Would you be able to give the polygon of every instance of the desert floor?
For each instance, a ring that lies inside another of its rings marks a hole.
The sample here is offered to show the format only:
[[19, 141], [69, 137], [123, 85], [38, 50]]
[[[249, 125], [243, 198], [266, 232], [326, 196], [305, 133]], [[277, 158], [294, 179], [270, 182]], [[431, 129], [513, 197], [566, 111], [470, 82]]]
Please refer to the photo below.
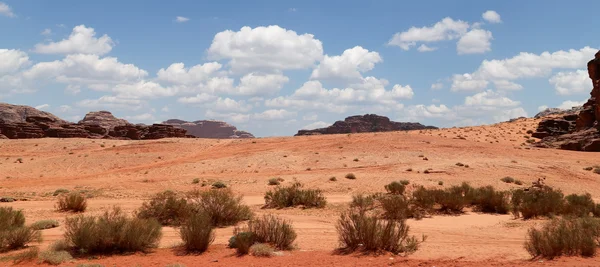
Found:
[[[86, 214], [97, 214], [116, 204], [132, 212], [154, 193], [168, 189], [185, 192], [194, 189], [209, 190], [199, 184], [191, 184], [194, 177], [206, 182], [223, 181], [236, 192], [244, 195], [244, 200], [257, 214], [274, 213], [291, 220], [296, 228], [298, 249], [270, 259], [234, 256], [234, 251], [226, 248], [227, 241], [232, 234], [234, 227], [217, 229], [217, 237], [209, 251], [201, 256], [179, 256], [171, 249], [181, 241], [175, 229], [165, 226], [160, 248], [151, 253], [83, 259], [64, 265], [73, 266], [79, 263], [96, 262], [109, 266], [163, 266], [177, 262], [192, 266], [300, 266], [304, 265], [369, 266], [395, 265], [402, 266], [600, 266], [600, 258], [564, 258], [552, 261], [532, 260], [523, 247], [527, 229], [545, 221], [515, 219], [510, 215], [492, 215], [469, 212], [459, 216], [436, 216], [417, 221], [409, 220], [412, 235], [427, 235], [427, 240], [417, 252], [407, 257], [386, 255], [376, 256], [343, 256], [331, 254], [338, 244], [335, 223], [341, 211], [347, 208], [352, 194], [363, 192], [383, 192], [385, 183], [407, 178], [414, 186], [445, 187], [467, 181], [473, 186], [492, 185], [500, 190], [520, 187], [501, 182], [500, 178], [509, 176], [522, 180], [526, 186], [544, 176], [548, 185], [561, 189], [565, 194], [590, 192], [596, 201], [600, 200], [600, 176], [582, 168], [600, 164], [600, 157], [592, 153], [533, 148], [527, 146], [528, 130], [535, 130], [538, 120], [524, 119], [515, 122], [484, 126], [421, 131], [248, 139], [244, 140], [172, 139], [141, 141], [75, 139], [48, 139], [0, 140], [0, 195], [28, 200], [0, 204], [24, 210], [28, 224], [43, 219], [55, 219], [62, 223], [69, 214], [56, 212], [54, 206], [56, 199], [52, 194], [56, 189], [85, 190], [91, 197]], [[298, 180], [307, 187], [323, 189], [329, 203], [325, 209], [261, 209], [264, 193], [273, 187], [267, 184], [268, 178], [283, 177], [283, 186]], [[64, 227], [43, 230], [44, 243], [40, 244], [41, 249], [62, 236]], [[347, 173], [355, 173], [357, 180], [344, 179]], [[0, 266], [11, 265], [11, 261], [0, 261]], [[458, 162], [469, 165], [468, 168], [456, 166]], [[328, 179], [333, 176], [338, 178], [334, 183]], [[434, 169], [431, 173], [423, 173], [428, 168]]]

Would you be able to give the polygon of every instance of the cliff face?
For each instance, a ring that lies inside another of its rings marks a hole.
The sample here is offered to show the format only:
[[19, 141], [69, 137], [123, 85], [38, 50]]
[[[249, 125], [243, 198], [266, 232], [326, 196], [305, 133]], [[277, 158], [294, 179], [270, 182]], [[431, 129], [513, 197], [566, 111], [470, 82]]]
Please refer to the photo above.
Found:
[[236, 130], [238, 129], [234, 126], [222, 121], [208, 120], [201, 120], [190, 122], [181, 120], [173, 119], [161, 122], [166, 125], [170, 125], [174, 126], [178, 128], [185, 129], [189, 135], [201, 138], [216, 138], [221, 139], [244, 138], [255, 138], [252, 134], [244, 131]]
[[600, 50], [591, 61], [587, 64], [589, 76], [592, 81], [593, 88], [590, 94], [590, 98], [583, 106], [581, 110], [578, 114], [568, 114], [561, 117], [545, 120], [539, 123], [537, 130], [532, 136], [543, 139], [536, 145], [542, 147], [549, 147], [570, 150], [600, 152]]
[[384, 116], [380, 116], [375, 114], [368, 114], [364, 115], [360, 115], [348, 117], [343, 121], [337, 121], [332, 125], [328, 127], [311, 130], [299, 130], [295, 136], [307, 135], [330, 134], [352, 133], [373, 132], [399, 131], [404, 130], [438, 129], [437, 127], [431, 126], [426, 126], [419, 123], [407, 122], [395, 122]]

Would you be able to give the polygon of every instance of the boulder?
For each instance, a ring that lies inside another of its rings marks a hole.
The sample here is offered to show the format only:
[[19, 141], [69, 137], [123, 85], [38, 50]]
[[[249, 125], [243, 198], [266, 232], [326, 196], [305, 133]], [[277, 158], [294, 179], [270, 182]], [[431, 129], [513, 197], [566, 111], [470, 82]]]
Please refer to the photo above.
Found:
[[251, 133], [239, 130], [234, 126], [222, 121], [210, 120], [199, 120], [191, 122], [182, 120], [175, 119], [171, 119], [166, 121], [162, 122], [163, 125], [171, 125], [186, 130], [188, 135], [190, 135], [201, 138], [214, 138], [221, 139], [244, 138], [255, 138]]
[[375, 114], [367, 114], [365, 115], [360, 115], [347, 117], [344, 121], [337, 121], [332, 125], [328, 127], [311, 130], [299, 130], [295, 136], [307, 135], [330, 134], [354, 133], [371, 132], [378, 132], [395, 131], [410, 130], [437, 129], [437, 127], [431, 126], [426, 126], [419, 123], [411, 122], [395, 122], [384, 116], [380, 116]]

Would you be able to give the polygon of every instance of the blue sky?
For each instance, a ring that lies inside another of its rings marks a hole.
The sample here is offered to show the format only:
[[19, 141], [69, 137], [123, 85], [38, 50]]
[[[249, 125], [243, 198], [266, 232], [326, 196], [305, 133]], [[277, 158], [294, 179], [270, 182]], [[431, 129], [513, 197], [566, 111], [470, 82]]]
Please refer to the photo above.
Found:
[[67, 120], [78, 121], [89, 111], [105, 110], [136, 123], [151, 123], [173, 118], [188, 120], [213, 119], [223, 120], [259, 136], [291, 135], [301, 128], [323, 127], [351, 115], [374, 113], [387, 116], [396, 121], [417, 121], [425, 124], [446, 127], [494, 123], [520, 116], [532, 116], [545, 107], [568, 107], [579, 104], [588, 98], [592, 87], [585, 66], [600, 46], [600, 36], [595, 28], [600, 2], [593, 1], [390, 1], [58, 1], [0, 0], [0, 7], [0, 102], [29, 105], [51, 112]]

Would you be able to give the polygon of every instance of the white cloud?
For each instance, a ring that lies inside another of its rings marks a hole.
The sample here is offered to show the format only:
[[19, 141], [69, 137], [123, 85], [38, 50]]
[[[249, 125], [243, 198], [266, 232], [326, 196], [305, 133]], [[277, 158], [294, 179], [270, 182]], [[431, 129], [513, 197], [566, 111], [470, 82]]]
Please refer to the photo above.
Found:
[[513, 90], [519, 90], [523, 89], [523, 86], [519, 84], [510, 81], [504, 80], [497, 80], [493, 81], [496, 88], [496, 89], [500, 90], [504, 90], [508, 91]]
[[228, 98], [223, 98], [219, 97], [213, 104], [211, 108], [211, 110], [217, 111], [230, 112], [247, 112], [251, 110], [252, 106], [247, 104], [242, 100], [238, 101]]
[[300, 129], [307, 130], [312, 130], [320, 128], [324, 128], [329, 126], [332, 124], [325, 122], [321, 121], [317, 121], [304, 126]]
[[2, 2], [0, 2], [0, 15], [3, 15], [9, 17], [16, 17], [16, 16], [13, 12], [11, 8], [11, 7], [6, 4]]
[[393, 86], [391, 93], [391, 94], [393, 98], [404, 99], [412, 99], [412, 98], [414, 95], [413, 89], [409, 86], [411, 85], [404, 86], [397, 84]]
[[420, 52], [429, 52], [434, 51], [438, 49], [437, 47], [430, 47], [424, 44], [422, 44], [416, 49]]
[[262, 95], [271, 95], [277, 93], [283, 86], [283, 85], [289, 81], [289, 78], [283, 75], [279, 74], [268, 74], [264, 75], [252, 73], [250, 73], [240, 78], [240, 83], [231, 93], [237, 95], [253, 96]]
[[163, 87], [159, 84], [154, 82], [141, 80], [141, 81], [133, 83], [127, 84], [118, 84], [110, 89], [117, 94], [117, 96], [125, 98], [146, 98], [167, 97], [175, 95], [177, 93], [176, 89]]
[[177, 100], [178, 102], [186, 104], [203, 104], [211, 102], [217, 99], [217, 97], [216, 96], [205, 93], [200, 93], [202, 94], [197, 94], [196, 96], [190, 97], [182, 97]]
[[493, 39], [492, 32], [481, 29], [473, 29], [461, 37], [457, 43], [457, 51], [459, 55], [466, 54], [479, 54], [491, 51], [491, 40]]
[[314, 62], [322, 59], [323, 55], [322, 43], [311, 34], [303, 34], [299, 35], [295, 32], [291, 30], [287, 30], [276, 25], [265, 27], [259, 27], [253, 28], [246, 26], [236, 32], [229, 30], [217, 33], [208, 51], [209, 58], [217, 60], [223, 59], [227, 59], [232, 71], [263, 70], [278, 70], [301, 69], [313, 66]]
[[249, 121], [250, 119], [250, 114], [231, 113], [215, 112], [211, 110], [207, 110], [205, 113], [205, 117], [209, 119], [218, 119], [233, 123], [245, 123]]
[[308, 114], [303, 116], [302, 119], [305, 121], [316, 121], [318, 119], [318, 115], [315, 113], [311, 113], [313, 114]]
[[157, 78], [162, 81], [174, 84], [190, 85], [197, 84], [201, 83], [206, 81], [218, 72], [222, 67], [221, 63], [213, 62], [208, 62], [208, 63], [196, 65], [186, 70], [184, 63], [174, 63], [170, 65], [167, 69], [161, 68], [157, 73]]
[[52, 30], [48, 28], [44, 29], [41, 33], [41, 35], [48, 36], [52, 34]]
[[417, 121], [423, 118], [442, 118], [449, 119], [455, 117], [451, 115], [453, 111], [443, 104], [437, 105], [439, 106], [433, 105], [426, 106], [424, 105], [416, 105], [407, 107], [403, 112], [405, 117], [410, 120]]
[[465, 34], [469, 27], [469, 23], [459, 20], [454, 20], [451, 18], [447, 17], [429, 27], [412, 27], [408, 30], [404, 32], [394, 34], [388, 44], [398, 46], [404, 50], [409, 50], [411, 47], [416, 46], [417, 42], [433, 42], [456, 39]]
[[170, 110], [168, 106], [163, 106], [165, 107], [161, 108], [161, 111], [164, 112], [169, 112]]
[[190, 20], [189, 18], [180, 16], [177, 16], [175, 20], [176, 22], [181, 23], [186, 22]]
[[58, 108], [58, 112], [62, 113], [66, 113], [71, 111], [74, 109], [71, 106], [67, 105], [62, 105]]
[[455, 92], [460, 91], [479, 91], [485, 89], [489, 83], [485, 80], [479, 79], [474, 78], [471, 74], [466, 73], [462, 75], [453, 75], [453, 82], [451, 86], [451, 91]]
[[35, 106], [36, 109], [41, 110], [46, 110], [51, 106], [48, 104], [43, 104], [41, 105]]
[[554, 85], [556, 92], [560, 95], [569, 95], [585, 93], [591, 91], [592, 85], [591, 80], [587, 71], [583, 70], [577, 70], [574, 72], [559, 72], [550, 78], [549, 81], [550, 84]]
[[444, 87], [443, 83], [436, 83], [432, 84], [430, 89], [433, 90], [438, 90], [443, 88]]
[[127, 120], [134, 121], [132, 122], [137, 122], [141, 121], [146, 122], [155, 120], [155, 117], [150, 113], [142, 113], [144, 114], [140, 114], [131, 116], [125, 116], [124, 118]]
[[113, 109], [128, 110], [137, 110], [141, 108], [144, 102], [138, 99], [133, 99], [121, 98], [114, 96], [105, 95], [97, 99], [86, 99], [76, 102], [76, 106], [84, 108], [88, 110], [97, 109], [102, 109], [109, 110]]
[[296, 116], [297, 112], [292, 112], [282, 109], [270, 109], [264, 111], [260, 113], [256, 113], [252, 115], [252, 119], [259, 120], [267, 121], [276, 120], [283, 120], [291, 118]]
[[540, 111], [540, 112], [545, 110], [549, 108], [548, 107], [547, 105], [543, 105], [538, 107], [538, 111]]
[[80, 25], [73, 28], [73, 30], [68, 39], [64, 39], [58, 42], [52, 42], [45, 44], [36, 44], [34, 50], [35, 52], [45, 54], [75, 54], [79, 53], [84, 54], [89, 54], [102, 55], [110, 52], [115, 44], [109, 36], [105, 34], [99, 38], [96, 38], [96, 33], [93, 28], [89, 28], [84, 25]]
[[12, 73], [17, 71], [23, 67], [29, 65], [30, 63], [28, 55], [24, 51], [16, 50], [0, 49], [0, 75]]
[[472, 96], [467, 96], [465, 99], [465, 106], [484, 106], [507, 107], [512, 107], [520, 105], [520, 102], [514, 101], [491, 90], [489, 90], [482, 92], [478, 93]]
[[501, 17], [497, 12], [492, 10], [488, 10], [482, 14], [482, 18], [486, 21], [490, 23], [500, 23], [502, 22]]
[[514, 118], [523, 117], [528, 117], [527, 113], [523, 108], [519, 107], [517, 108], [510, 109], [504, 110], [500, 110], [496, 115], [492, 116], [494, 122], [500, 122], [507, 121]]
[[558, 106], [558, 108], [563, 109], [570, 109], [573, 107], [577, 107], [581, 106], [588, 101], [574, 101], [568, 100], [563, 102]]
[[337, 79], [347, 81], [359, 81], [362, 77], [362, 73], [372, 70], [376, 63], [382, 62], [382, 58], [380, 57], [379, 53], [367, 50], [360, 46], [356, 46], [350, 49], [346, 49], [341, 55], [335, 56], [331, 56], [325, 55], [325, 56], [316, 69], [314, 69], [311, 75], [311, 79]]

